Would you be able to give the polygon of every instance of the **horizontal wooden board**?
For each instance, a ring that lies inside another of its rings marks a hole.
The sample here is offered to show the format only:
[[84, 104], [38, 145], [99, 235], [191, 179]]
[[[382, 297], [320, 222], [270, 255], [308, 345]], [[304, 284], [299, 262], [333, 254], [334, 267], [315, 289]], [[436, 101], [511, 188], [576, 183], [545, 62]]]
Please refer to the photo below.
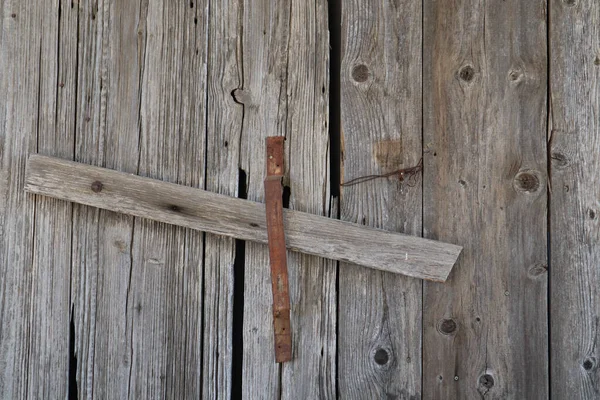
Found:
[[[264, 204], [243, 200], [193, 188], [79, 163], [33, 154], [28, 160], [25, 189], [30, 192], [189, 228], [266, 244], [267, 238]], [[360, 265], [376, 269], [434, 281], [446, 280], [461, 251], [461, 247], [436, 241], [385, 231], [296, 211], [286, 210], [284, 214], [287, 247], [292, 250]]]

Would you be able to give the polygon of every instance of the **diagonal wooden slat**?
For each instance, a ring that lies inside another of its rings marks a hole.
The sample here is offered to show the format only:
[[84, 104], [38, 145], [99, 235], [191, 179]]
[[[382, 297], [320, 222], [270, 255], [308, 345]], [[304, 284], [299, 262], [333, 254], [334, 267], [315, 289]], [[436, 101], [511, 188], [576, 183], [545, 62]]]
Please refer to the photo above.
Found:
[[[230, 197], [202, 190], [102, 168], [40, 155], [33, 155], [28, 159], [25, 187], [26, 191], [157, 221], [264, 244], [268, 243], [264, 204]], [[385, 231], [296, 211], [284, 210], [287, 247], [292, 250], [360, 265], [366, 267], [434, 281], [445, 281], [460, 253], [461, 246]]]

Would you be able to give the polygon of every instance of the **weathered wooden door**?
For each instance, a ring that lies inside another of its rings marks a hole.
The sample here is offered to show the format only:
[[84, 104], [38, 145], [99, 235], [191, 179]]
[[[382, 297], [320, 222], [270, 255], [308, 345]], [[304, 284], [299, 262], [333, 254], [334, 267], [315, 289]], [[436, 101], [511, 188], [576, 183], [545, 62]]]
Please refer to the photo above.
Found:
[[[599, 298], [600, 132], [598, 124], [600, 57], [600, 4], [592, 0], [332, 0], [0, 0], [0, 399], [92, 398], [101, 399], [207, 398], [282, 399], [547, 399], [591, 399], [599, 396]], [[447, 284], [432, 283], [289, 252], [294, 361], [280, 365], [274, 362], [269, 265], [267, 247], [24, 193], [25, 164], [29, 153], [41, 153], [257, 201], [263, 200], [264, 138], [277, 135], [286, 136], [285, 203], [291, 209], [459, 244], [465, 249]], [[410, 180], [380, 178], [349, 186], [339, 185], [355, 178], [420, 165], [424, 170]]]

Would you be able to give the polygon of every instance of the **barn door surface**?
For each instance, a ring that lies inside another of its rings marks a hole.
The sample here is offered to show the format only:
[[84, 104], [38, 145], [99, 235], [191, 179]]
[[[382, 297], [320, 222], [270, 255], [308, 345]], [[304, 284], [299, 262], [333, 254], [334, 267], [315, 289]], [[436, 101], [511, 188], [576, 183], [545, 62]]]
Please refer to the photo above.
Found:
[[[599, 397], [598, 308], [600, 130], [598, 124], [600, 56], [600, 4], [591, 0], [343, 0], [0, 0], [0, 399], [242, 399], [589, 399]], [[293, 341], [291, 363], [274, 362], [271, 281], [267, 246], [224, 237], [23, 192], [27, 157], [38, 153], [260, 202], [264, 201], [265, 137], [285, 135], [284, 207], [323, 216], [461, 245], [465, 248], [447, 283], [434, 283], [297, 253], [288, 253]]]

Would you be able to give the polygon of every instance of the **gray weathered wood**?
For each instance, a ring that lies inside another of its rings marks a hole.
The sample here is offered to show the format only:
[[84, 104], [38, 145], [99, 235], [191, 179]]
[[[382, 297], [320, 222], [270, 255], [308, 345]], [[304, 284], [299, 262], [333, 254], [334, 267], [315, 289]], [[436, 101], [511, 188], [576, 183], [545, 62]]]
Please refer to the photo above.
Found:
[[[207, 126], [206, 172], [205, 188], [210, 191], [232, 196], [239, 196], [239, 187], [240, 139], [242, 126], [243, 110], [241, 105], [237, 103], [230, 93], [241, 85], [242, 61], [239, 56], [242, 27], [240, 19], [243, 6], [239, 0], [218, 0], [210, 2], [210, 15], [208, 29], [208, 36], [207, 95]], [[205, 235], [204, 278], [204, 329], [202, 386], [204, 399], [231, 399], [232, 378], [239, 380], [239, 376], [232, 377], [232, 367], [234, 356], [238, 357], [235, 362], [239, 363], [239, 355], [234, 355], [232, 346], [233, 332], [243, 327], [233, 325], [234, 283], [240, 286], [243, 282], [234, 282], [234, 266], [236, 254], [235, 242], [232, 238], [208, 233]], [[244, 301], [238, 297], [237, 302]]]
[[[71, 294], [74, 312], [77, 393], [79, 398], [127, 398], [130, 390], [133, 340], [131, 318], [133, 307], [128, 303], [133, 255], [131, 247], [132, 239], [133, 217], [76, 205], [73, 212], [73, 236]], [[119, 3], [101, 1], [72, 3], [79, 13], [79, 44], [77, 82], [75, 160], [129, 172], [137, 172], [138, 158], [140, 76], [141, 72], [144, 41], [145, 10], [139, 2]], [[118, 134], [124, 130], [131, 133], [126, 135]]]
[[448, 282], [443, 285], [424, 283], [423, 354], [423, 398], [447, 399], [489, 398], [494, 399], [548, 399], [547, 295], [546, 174], [546, 18], [544, 1], [519, 1], [432, 0], [425, 2], [424, 21], [424, 233], [426, 237], [462, 243], [464, 250]]
[[[171, 396], [200, 396], [201, 346], [201, 251], [202, 235], [177, 228], [134, 222], [133, 217], [75, 205], [72, 292], [76, 318], [75, 333], [79, 397], [113, 398]], [[148, 174], [190, 185], [202, 185], [203, 161], [195, 152], [203, 153], [204, 133], [204, 112], [201, 104], [204, 96], [202, 71], [205, 41], [203, 12], [197, 13], [188, 3], [175, 5], [144, 1], [115, 3], [102, 1], [72, 3], [80, 14], [76, 158], [89, 163], [103, 165], [123, 171]], [[167, 263], [178, 264], [167, 274], [158, 265], [162, 258]], [[190, 145], [189, 151], [179, 157], [169, 153]], [[163, 140], [164, 131], [173, 132], [175, 126], [179, 135]], [[181, 252], [180, 248], [193, 249], [188, 253]]]
[[[73, 205], [63, 201], [55, 201], [37, 195], [33, 235], [26, 240], [33, 240], [32, 285], [29, 294], [31, 298], [31, 336], [28, 350], [30, 357], [28, 365], [27, 398], [46, 398], [65, 397], [68, 391], [70, 322], [71, 313], [70, 294], [72, 227], [64, 221], [71, 221]], [[75, 131], [73, 109], [76, 103], [77, 29], [77, 10], [70, 7], [70, 1], [54, 1], [51, 7], [44, 7], [41, 11], [41, 29], [43, 33], [40, 54], [37, 145], [37, 152], [73, 159]]]
[[[73, 39], [59, 36], [60, 31], [72, 33], [73, 24], [72, 13], [67, 13], [63, 21], [58, 20], [58, 1], [51, 2], [52, 7], [36, 2], [3, 1], [0, 5], [0, 124], [0, 397], [13, 399], [66, 397], [68, 388], [69, 278], [70, 227], [62, 224], [63, 218], [70, 218], [71, 206], [63, 202], [26, 195], [23, 190], [26, 157], [29, 152], [39, 149], [43, 152], [53, 152], [71, 158], [73, 132], [68, 110], [72, 105], [74, 89], [73, 80], [61, 87], [59, 81], [72, 74], [75, 63]], [[40, 240], [34, 242], [36, 232]]]
[[549, 146], [551, 178], [550, 208], [551, 244], [551, 378], [551, 396], [556, 399], [591, 399], [600, 397], [600, 348], [598, 344], [600, 332], [600, 128], [599, 114], [600, 94], [598, 87], [600, 77], [600, 3], [593, 1], [555, 1], [551, 2], [550, 30], [550, 79], [552, 114]]
[[[197, 398], [201, 396], [202, 346], [202, 295], [203, 233], [144, 219], [135, 219], [132, 244], [133, 258], [128, 301], [133, 335], [130, 398]], [[138, 171], [140, 175], [193, 187], [204, 187], [206, 47], [207, 18], [201, 0], [191, 7], [189, 1], [153, 0], [147, 3], [146, 38], [144, 58], [141, 75], [139, 157]]]
[[[268, 243], [265, 222], [265, 208], [263, 204], [222, 195], [202, 190], [102, 168], [46, 156], [31, 155], [28, 162], [25, 190], [30, 192], [166, 223], [264, 244]], [[292, 250], [356, 264], [370, 268], [438, 281], [443, 281], [457, 258], [461, 248], [454, 245], [372, 228], [297, 211], [283, 210], [286, 233], [286, 245]], [[93, 187], [96, 182], [101, 183], [101, 190], [95, 193]]]
[[[291, 7], [289, 49], [287, 69], [286, 169], [287, 183], [290, 189], [290, 209], [326, 216], [338, 216], [330, 213], [329, 152], [328, 112], [329, 106], [329, 47], [327, 19], [327, 0], [318, 0], [313, 2], [293, 1]], [[281, 390], [281, 399], [336, 399], [336, 283], [337, 263], [330, 260], [299, 253], [288, 253], [288, 270], [292, 310], [291, 315], [293, 350], [293, 360], [282, 365]]]
[[[342, 14], [341, 117], [343, 141], [343, 181], [366, 175], [386, 173], [418, 164], [421, 157], [421, 2], [405, 0], [391, 2], [354, 0], [343, 2]], [[339, 302], [338, 373], [340, 397], [346, 399], [419, 398], [421, 393], [421, 282], [403, 277], [351, 267], [345, 267], [339, 271]], [[418, 175], [414, 184], [400, 183], [397, 178], [381, 179], [343, 188], [340, 201], [341, 219], [415, 235], [421, 235], [421, 183]]]

